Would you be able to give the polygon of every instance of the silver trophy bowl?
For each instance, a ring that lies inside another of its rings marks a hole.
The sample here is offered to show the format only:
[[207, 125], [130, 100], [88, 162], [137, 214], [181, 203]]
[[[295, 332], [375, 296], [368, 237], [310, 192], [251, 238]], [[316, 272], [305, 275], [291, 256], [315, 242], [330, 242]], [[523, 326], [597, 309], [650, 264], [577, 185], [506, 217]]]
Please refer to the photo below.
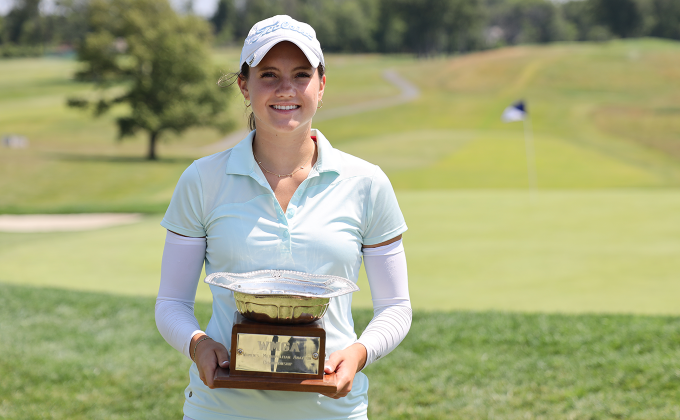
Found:
[[246, 273], [230, 273], [222, 272], [214, 273], [206, 277], [204, 282], [213, 285], [225, 288], [233, 292], [238, 311], [246, 318], [255, 321], [279, 324], [301, 324], [310, 323], [323, 317], [328, 307], [331, 298], [354, 292], [359, 290], [355, 283], [342, 277], [327, 275], [319, 275], [283, 270], [260, 270]]

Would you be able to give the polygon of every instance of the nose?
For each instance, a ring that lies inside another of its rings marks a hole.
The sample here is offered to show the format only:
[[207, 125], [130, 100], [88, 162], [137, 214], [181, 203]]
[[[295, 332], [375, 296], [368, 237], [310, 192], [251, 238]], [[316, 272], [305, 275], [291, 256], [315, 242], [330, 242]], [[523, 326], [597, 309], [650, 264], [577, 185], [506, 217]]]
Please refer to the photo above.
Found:
[[295, 91], [292, 79], [286, 77], [281, 78], [276, 90], [276, 95], [279, 97], [291, 97], [295, 96]]

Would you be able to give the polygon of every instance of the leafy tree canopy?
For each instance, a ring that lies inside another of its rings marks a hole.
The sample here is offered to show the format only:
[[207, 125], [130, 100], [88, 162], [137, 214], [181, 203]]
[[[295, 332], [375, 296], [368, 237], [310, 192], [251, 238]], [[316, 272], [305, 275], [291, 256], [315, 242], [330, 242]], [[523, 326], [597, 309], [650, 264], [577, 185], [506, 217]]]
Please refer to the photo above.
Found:
[[590, 0], [593, 8], [593, 12], [595, 19], [604, 25], [608, 26], [613, 33], [621, 37], [630, 37], [636, 35], [642, 23], [642, 17], [638, 5], [635, 0]]
[[[208, 20], [214, 34], [213, 45], [240, 45], [254, 23], [277, 14], [286, 14], [313, 25], [325, 52], [391, 52], [414, 53], [420, 56], [465, 52], [508, 45], [562, 41], [604, 41], [618, 37], [651, 36], [680, 39], [680, 0], [214, 0], [218, 3], [215, 12]], [[50, 7], [42, 7], [48, 0], [13, 0], [13, 7], [6, 16], [0, 16], [0, 57], [40, 55], [48, 51], [59, 53], [81, 44], [88, 33], [84, 11], [93, 0], [49, 0]], [[171, 0], [182, 15], [192, 15], [192, 0]], [[128, 1], [127, 6], [146, 8], [146, 1], [134, 2]], [[117, 3], [111, 0], [103, 3]]]
[[216, 84], [218, 74], [212, 67], [209, 54], [210, 28], [205, 21], [194, 16], [178, 16], [166, 0], [92, 0], [87, 11], [88, 33], [78, 50], [78, 57], [85, 67], [75, 75], [78, 80], [94, 82], [100, 89], [99, 99], [71, 98], [68, 102], [69, 106], [91, 108], [96, 116], [105, 113], [115, 104], [128, 104], [130, 113], [117, 119], [120, 138], [131, 136], [141, 130], [149, 135], [148, 159], [156, 159], [156, 144], [162, 133], [169, 131], [180, 133], [193, 126], [212, 126], [225, 131], [230, 125], [225, 113], [228, 97]]

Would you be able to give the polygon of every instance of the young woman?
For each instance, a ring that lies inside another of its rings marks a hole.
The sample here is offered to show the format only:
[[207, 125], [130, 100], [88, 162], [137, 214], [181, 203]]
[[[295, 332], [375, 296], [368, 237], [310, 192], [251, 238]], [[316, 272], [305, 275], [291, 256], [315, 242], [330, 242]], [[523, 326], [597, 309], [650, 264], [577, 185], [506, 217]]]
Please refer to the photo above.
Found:
[[[184, 419], [202, 420], [225, 419], [367, 419], [368, 380], [361, 370], [395, 348], [408, 332], [411, 322], [405, 257], [400, 235], [407, 229], [389, 180], [378, 167], [336, 150], [318, 130], [312, 129], [312, 119], [322, 102], [326, 80], [322, 50], [311, 27], [286, 16], [275, 16], [254, 25], [244, 43], [237, 82], [247, 106], [252, 109], [250, 134], [233, 148], [195, 161], [181, 176], [162, 224], [168, 231], [163, 256], [160, 287], [156, 307], [157, 329], [170, 344], [191, 359], [190, 383], [185, 392]], [[232, 293], [225, 289], [211, 286], [214, 313], [205, 331], [201, 331], [193, 312], [196, 288], [204, 261], [206, 272], [245, 272], [266, 269], [280, 269], [341, 276], [356, 282], [363, 256], [374, 304], [374, 318], [359, 339], [354, 332], [351, 311], [351, 294], [332, 299], [324, 321], [327, 335], [325, 373], [336, 372], [340, 390], [331, 395], [296, 392], [214, 389], [213, 376], [217, 366], [228, 367], [231, 329], [235, 305]]]

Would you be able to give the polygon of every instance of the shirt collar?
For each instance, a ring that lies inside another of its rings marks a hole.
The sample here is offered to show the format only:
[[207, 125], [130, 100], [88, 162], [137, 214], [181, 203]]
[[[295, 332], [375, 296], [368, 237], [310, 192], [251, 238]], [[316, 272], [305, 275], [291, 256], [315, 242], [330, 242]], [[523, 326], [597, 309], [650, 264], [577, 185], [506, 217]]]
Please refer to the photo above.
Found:
[[337, 152], [330, 143], [320, 131], [316, 129], [312, 129], [311, 135], [316, 137], [318, 152], [316, 166], [318, 173], [329, 172], [335, 172], [340, 175], [340, 167], [339, 156]]
[[253, 155], [252, 144], [255, 134], [255, 130], [253, 130], [242, 140], [232, 148], [231, 153], [226, 166], [226, 174], [232, 174], [243, 175], [250, 176], [254, 171], [254, 167], [256, 163]]
[[[253, 130], [242, 140], [237, 145], [232, 148], [231, 154], [227, 162], [226, 169], [226, 174], [233, 174], [251, 176], [258, 172], [256, 170], [256, 163], [253, 155], [252, 144], [255, 134], [255, 130]], [[337, 153], [330, 143], [318, 129], [312, 129], [311, 135], [316, 137], [318, 152], [317, 161], [315, 167], [319, 173], [328, 172], [332, 171], [340, 174], [340, 166], [339, 157]]]

